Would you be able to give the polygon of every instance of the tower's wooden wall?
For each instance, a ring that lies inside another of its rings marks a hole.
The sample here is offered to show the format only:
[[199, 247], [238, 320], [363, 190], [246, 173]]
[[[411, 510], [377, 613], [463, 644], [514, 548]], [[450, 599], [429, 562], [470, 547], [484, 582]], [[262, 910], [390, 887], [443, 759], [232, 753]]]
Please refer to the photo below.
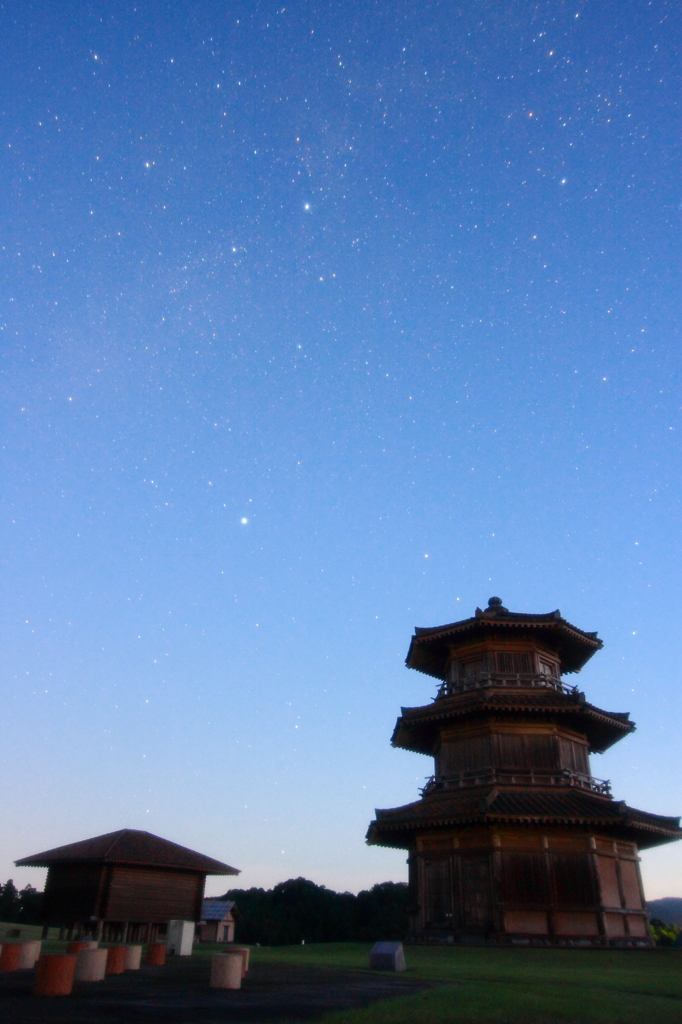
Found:
[[635, 845], [597, 835], [566, 830], [542, 831], [532, 828], [491, 830], [483, 828], [432, 833], [419, 837], [410, 857], [411, 889], [416, 902], [412, 924], [413, 935], [427, 939], [482, 940], [495, 938], [518, 942], [535, 941], [599, 944], [619, 939], [648, 942], [647, 919]]

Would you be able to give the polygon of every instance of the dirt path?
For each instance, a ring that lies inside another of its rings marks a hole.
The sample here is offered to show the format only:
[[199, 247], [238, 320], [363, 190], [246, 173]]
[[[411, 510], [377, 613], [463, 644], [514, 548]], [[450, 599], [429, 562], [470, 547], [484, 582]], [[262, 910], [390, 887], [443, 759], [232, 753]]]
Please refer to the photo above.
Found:
[[240, 991], [213, 990], [208, 987], [210, 959], [196, 956], [169, 960], [164, 968], [147, 967], [121, 976], [110, 976], [101, 983], [79, 983], [70, 997], [34, 997], [31, 992], [33, 971], [0, 975], [0, 1019], [15, 1024], [157, 1024], [262, 1024], [313, 1020], [332, 1010], [360, 1007], [376, 1000], [406, 995], [427, 987], [424, 983], [408, 980], [404, 975], [382, 974], [282, 965], [252, 965]]

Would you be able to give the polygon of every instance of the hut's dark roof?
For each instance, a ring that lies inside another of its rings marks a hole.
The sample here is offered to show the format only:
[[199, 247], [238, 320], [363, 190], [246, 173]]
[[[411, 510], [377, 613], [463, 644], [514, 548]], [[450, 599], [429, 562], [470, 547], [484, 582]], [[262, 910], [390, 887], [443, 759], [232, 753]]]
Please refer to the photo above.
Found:
[[543, 614], [509, 612], [502, 604], [499, 598], [491, 598], [485, 611], [477, 608], [473, 617], [437, 627], [416, 627], [406, 658], [407, 666], [440, 679], [445, 679], [451, 648], [455, 643], [469, 642], [498, 634], [530, 634], [543, 642], [560, 656], [562, 673], [577, 672], [603, 644], [595, 632], [586, 632], [571, 624], [561, 616], [559, 610]]
[[592, 752], [602, 752], [635, 728], [634, 723], [629, 720], [629, 713], [607, 712], [587, 702], [582, 693], [574, 692], [567, 693], [551, 688], [496, 688], [492, 685], [437, 699], [429, 705], [413, 708], [402, 708], [392, 736], [392, 745], [429, 755], [444, 721], [499, 714], [539, 718], [550, 718], [555, 721], [562, 721], [585, 733]]
[[527, 825], [584, 825], [594, 828], [604, 828], [635, 839], [640, 849], [682, 838], [679, 818], [656, 815], [628, 807], [625, 803], [576, 789], [559, 791], [537, 788], [521, 790], [494, 786], [431, 794], [416, 802], [394, 809], [376, 810], [376, 819], [371, 824], [367, 834], [368, 844], [406, 848], [415, 832], [474, 823], [485, 824], [515, 823]]
[[50, 850], [15, 861], [16, 866], [28, 866], [47, 867], [63, 863], [106, 863], [168, 868], [198, 872], [211, 875], [236, 875], [240, 870], [145, 831], [129, 829], [122, 829], [117, 831]]

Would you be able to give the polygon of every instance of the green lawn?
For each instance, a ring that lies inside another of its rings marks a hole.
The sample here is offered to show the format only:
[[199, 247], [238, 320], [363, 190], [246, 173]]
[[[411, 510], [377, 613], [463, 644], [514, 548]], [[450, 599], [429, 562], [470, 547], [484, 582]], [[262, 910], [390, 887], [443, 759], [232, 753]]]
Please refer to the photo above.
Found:
[[[682, 1024], [682, 952], [663, 948], [643, 951], [599, 951], [433, 947], [407, 947], [405, 951], [409, 978], [433, 983], [433, 987], [415, 994], [374, 1003], [365, 1009], [331, 1014], [323, 1018], [324, 1024], [560, 1024]], [[331, 969], [367, 971], [370, 944], [332, 943], [290, 947], [252, 948], [252, 962], [259, 964], [288, 964]], [[0, 943], [10, 927], [21, 927], [21, 939], [40, 938], [40, 926], [14, 926], [0, 923]], [[58, 930], [51, 930], [45, 950], [61, 950], [66, 945], [56, 941]], [[193, 956], [203, 958], [225, 946], [199, 946]]]
[[[504, 1024], [649, 1024], [682, 1024], [682, 952], [663, 949], [644, 951], [602, 951], [405, 947], [408, 976], [435, 982], [438, 986], [421, 993], [372, 1005], [364, 1010], [331, 1014], [323, 1019], [330, 1024]], [[329, 967], [367, 969], [369, 945], [338, 943], [254, 950], [253, 955], [256, 962], [286, 962]]]
[[[18, 929], [20, 930], [19, 941], [23, 941], [40, 939], [42, 935], [42, 925], [33, 925], [10, 923], [0, 921], [0, 944], [9, 937], [9, 932]], [[59, 928], [50, 928], [49, 933], [49, 940], [58, 940]]]

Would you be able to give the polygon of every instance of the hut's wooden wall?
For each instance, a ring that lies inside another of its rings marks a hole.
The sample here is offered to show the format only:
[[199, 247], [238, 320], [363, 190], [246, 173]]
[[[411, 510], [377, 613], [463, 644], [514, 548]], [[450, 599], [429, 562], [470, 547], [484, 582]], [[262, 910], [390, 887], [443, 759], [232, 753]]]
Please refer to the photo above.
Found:
[[205, 878], [203, 874], [147, 867], [92, 864], [51, 865], [48, 872], [42, 915], [44, 923], [70, 925], [76, 922], [89, 922], [93, 919], [123, 922], [163, 922], [174, 919], [200, 920]]
[[102, 883], [103, 866], [99, 864], [56, 864], [49, 868], [45, 887], [42, 911], [42, 918], [45, 923], [57, 925], [69, 924], [75, 921], [87, 921], [96, 915]]
[[109, 868], [110, 874], [105, 904], [102, 908], [101, 917], [106, 920], [135, 921], [200, 920], [204, 886], [204, 876], [196, 873], [131, 866], [114, 865]]

